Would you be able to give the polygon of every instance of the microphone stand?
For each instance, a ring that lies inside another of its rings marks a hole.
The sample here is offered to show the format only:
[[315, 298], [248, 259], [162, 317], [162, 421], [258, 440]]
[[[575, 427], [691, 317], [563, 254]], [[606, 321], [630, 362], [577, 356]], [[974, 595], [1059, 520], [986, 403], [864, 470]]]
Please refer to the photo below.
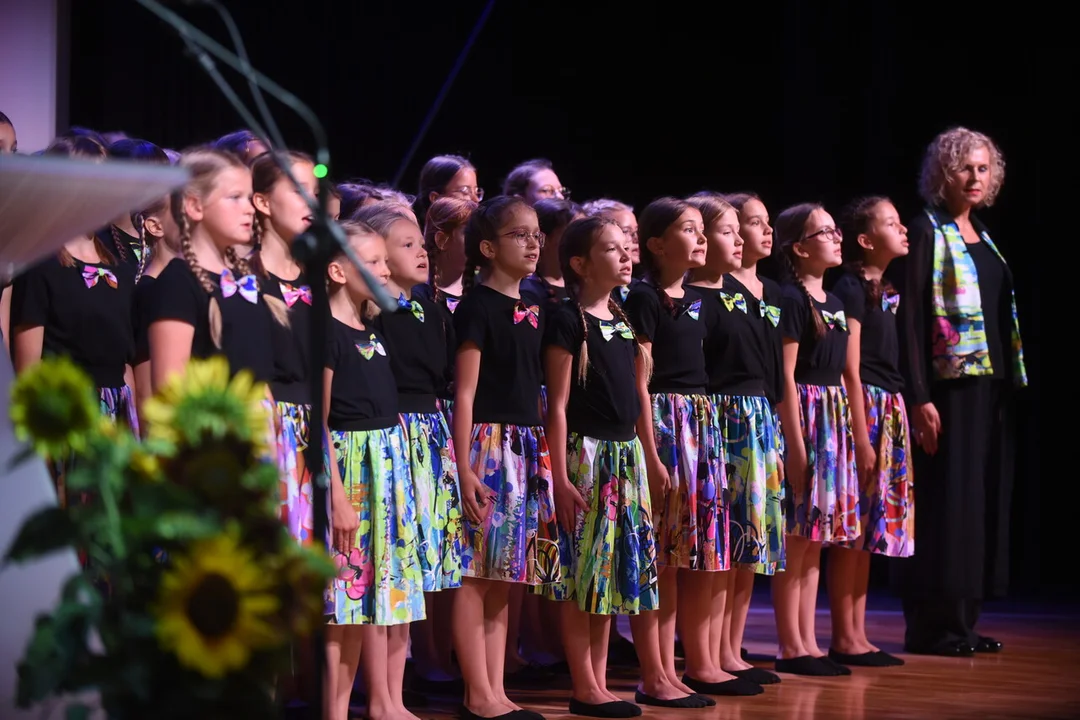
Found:
[[[309, 195], [291, 172], [289, 159], [279, 153], [286, 148], [264, 103], [258, 102], [273, 134], [271, 147], [272, 157], [312, 210], [313, 221], [308, 231], [295, 239], [291, 247], [293, 255], [304, 268], [309, 279], [312, 295], [312, 313], [309, 373], [311, 409], [308, 446], [305, 452], [306, 466], [312, 475], [313, 493], [312, 513], [315, 537], [327, 542], [329, 552], [328, 479], [324, 461], [325, 425], [324, 367], [326, 361], [330, 316], [329, 299], [325, 280], [328, 266], [335, 256], [343, 252], [367, 284], [379, 306], [390, 313], [396, 308], [396, 302], [358, 259], [341, 227], [330, 216], [326, 205], [332, 193], [327, 171], [330, 159], [326, 132], [314, 112], [292, 94], [253, 68], [246, 59], [231, 52], [156, 0], [135, 0], [174, 29], [244, 121], [261, 137], [268, 137], [254, 117], [221, 75], [210, 55], [214, 56], [247, 78], [253, 88], [260, 88], [296, 112], [308, 125], [316, 142], [315, 162], [325, 170], [319, 178], [319, 194], [317, 200]], [[309, 717], [321, 720], [324, 714], [323, 681], [325, 674], [325, 648], [323, 627], [317, 624], [311, 641], [314, 653], [315, 687], [309, 705]], [[234, 24], [226, 21], [235, 42]], [[219, 13], [227, 15], [223, 7], [217, 6]]]

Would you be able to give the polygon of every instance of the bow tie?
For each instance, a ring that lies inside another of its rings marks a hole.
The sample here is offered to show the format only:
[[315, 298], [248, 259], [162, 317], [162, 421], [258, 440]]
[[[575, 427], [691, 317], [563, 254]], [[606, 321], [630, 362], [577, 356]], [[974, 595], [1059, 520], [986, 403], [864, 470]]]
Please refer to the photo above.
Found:
[[223, 297], [228, 298], [239, 292], [244, 299], [253, 304], [258, 303], [258, 284], [254, 275], [246, 275], [237, 280], [229, 269], [227, 268], [221, 272], [220, 283]]
[[827, 311], [822, 311], [822, 317], [827, 326], [832, 329], [838, 328], [843, 331], [847, 331], [847, 326], [846, 317], [844, 311], [840, 310], [835, 313], [831, 313]]
[[622, 286], [618, 288], [618, 290], [621, 300], [621, 302], [625, 302], [629, 294], [630, 290], [629, 284], [626, 286]]
[[460, 302], [460, 298], [445, 297], [447, 309], [452, 313], [453, 313]]
[[513, 320], [515, 325], [520, 323], [527, 318], [533, 328], [538, 328], [539, 307], [536, 305], [527, 306], [520, 300], [515, 304]]
[[371, 334], [368, 341], [361, 343], [356, 343], [356, 347], [364, 359], [371, 360], [376, 352], [380, 355], [386, 356], [386, 350], [375, 334]]
[[397, 300], [398, 308], [403, 309], [410, 310], [413, 315], [419, 322], [423, 323], [425, 319], [424, 309], [420, 303], [416, 300], [407, 300], [402, 292]]
[[604, 341], [610, 341], [616, 333], [626, 339], [633, 340], [634, 336], [633, 332], [625, 322], [621, 320], [614, 324], [609, 321], [603, 320], [599, 320], [599, 324]]
[[83, 279], [87, 288], [91, 288], [95, 286], [100, 278], [104, 278], [108, 286], [115, 289], [118, 285], [117, 277], [112, 271], [105, 268], [87, 265], [84, 265], [82, 272]]
[[736, 292], [733, 296], [723, 292], [720, 292], [720, 297], [727, 310], [730, 312], [737, 308], [745, 314], [747, 311], [747, 306], [746, 301], [742, 293]]
[[891, 311], [894, 315], [897, 314], [900, 297], [898, 293], [896, 293], [889, 295], [883, 292], [881, 300], [881, 307], [883, 311]]
[[697, 299], [687, 306], [685, 306], [681, 312], [685, 312], [690, 317], [694, 320], [699, 320], [700, 315], [701, 299]]
[[780, 307], [767, 304], [763, 298], [759, 303], [759, 308], [760, 316], [763, 318], [767, 317], [773, 326], [777, 328], [781, 314]]
[[310, 287], [306, 285], [296, 286], [283, 282], [279, 282], [279, 287], [282, 293], [284, 301], [289, 308], [293, 307], [299, 300], [310, 306], [312, 303], [312, 296]]

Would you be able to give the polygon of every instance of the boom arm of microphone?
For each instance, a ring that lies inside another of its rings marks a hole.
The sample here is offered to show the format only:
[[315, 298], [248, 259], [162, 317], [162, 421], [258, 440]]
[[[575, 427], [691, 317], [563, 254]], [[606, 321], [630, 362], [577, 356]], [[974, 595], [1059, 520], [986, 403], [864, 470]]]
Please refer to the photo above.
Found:
[[[252, 67], [246, 62], [156, 0], [134, 0], [174, 29], [246, 123], [260, 136], [267, 137], [266, 133], [218, 71], [210, 55], [214, 56], [247, 78], [252, 83], [295, 111], [312, 131], [317, 147], [315, 158], [318, 164], [328, 167], [330, 158], [326, 133], [315, 113], [294, 95]], [[276, 152], [285, 148], [275, 126], [271, 145], [274, 160], [314, 213], [312, 229], [294, 241], [293, 252], [304, 263], [322, 256], [329, 257], [340, 250], [356, 268], [373, 294], [376, 304], [389, 313], [397, 307], [396, 302], [363, 264], [352, 249], [342, 228], [329, 217], [326, 204], [331, 193], [330, 181], [326, 175], [319, 179], [320, 191], [318, 199], [312, 198], [291, 172], [288, 162]]]

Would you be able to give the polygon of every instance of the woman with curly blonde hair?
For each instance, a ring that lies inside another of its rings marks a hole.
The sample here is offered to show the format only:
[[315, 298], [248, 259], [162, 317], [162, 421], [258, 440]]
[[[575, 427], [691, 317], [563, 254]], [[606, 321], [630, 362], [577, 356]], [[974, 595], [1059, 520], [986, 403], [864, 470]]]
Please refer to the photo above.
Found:
[[916, 443], [914, 474], [919, 510], [915, 520], [916, 553], [897, 567], [906, 623], [905, 648], [908, 652], [959, 657], [1002, 650], [1001, 643], [974, 631], [983, 598], [1003, 594], [1007, 583], [1009, 513], [1013, 484], [1014, 456], [1011, 407], [1014, 388], [1027, 385], [1011, 271], [975, 211], [993, 204], [1003, 184], [1005, 163], [1001, 152], [989, 136], [958, 126], [940, 134], [928, 145], [918, 188], [928, 207], [908, 224], [910, 250], [903, 279], [898, 313], [902, 366]]

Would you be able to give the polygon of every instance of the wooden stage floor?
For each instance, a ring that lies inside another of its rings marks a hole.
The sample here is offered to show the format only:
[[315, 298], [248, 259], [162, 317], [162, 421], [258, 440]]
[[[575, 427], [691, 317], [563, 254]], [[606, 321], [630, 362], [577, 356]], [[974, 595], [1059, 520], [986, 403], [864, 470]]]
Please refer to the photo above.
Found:
[[[644, 709], [645, 718], [685, 718], [689, 720], [764, 720], [772, 718], [846, 720], [908, 718], [921, 720], [1023, 718], [1031, 720], [1080, 718], [1080, 619], [1074, 611], [1067, 615], [995, 613], [989, 607], [979, 625], [979, 630], [1004, 642], [1003, 653], [956, 659], [902, 654], [903, 618], [897, 609], [869, 613], [870, 637], [884, 650], [903, 656], [907, 663], [904, 667], [879, 669], [853, 668], [852, 676], [816, 679], [783, 674], [781, 683], [765, 687], [765, 694], [744, 698], [718, 698], [716, 707], [699, 710]], [[768, 657], [775, 655], [775, 633], [771, 606], [755, 598], [744, 642], [754, 664], [771, 669], [771, 663], [754, 659], [757, 655]], [[550, 720], [580, 717], [568, 714], [569, 678], [546, 689], [510, 692], [511, 697], [524, 707], [544, 714]], [[431, 706], [412, 710], [421, 718], [445, 719], [457, 716], [451, 700], [431, 698]], [[632, 671], [615, 670], [608, 685], [619, 696], [632, 701], [636, 679]], [[817, 628], [821, 649], [828, 649], [829, 616], [827, 611], [818, 613]], [[628, 627], [620, 626], [628, 637]]]

